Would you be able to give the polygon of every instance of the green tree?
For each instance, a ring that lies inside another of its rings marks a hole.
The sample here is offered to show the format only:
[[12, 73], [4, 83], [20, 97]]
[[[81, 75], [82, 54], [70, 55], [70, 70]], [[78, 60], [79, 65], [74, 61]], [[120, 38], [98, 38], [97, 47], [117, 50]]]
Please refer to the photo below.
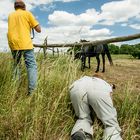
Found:
[[113, 44], [109, 44], [109, 49], [111, 54], [119, 54], [120, 52], [119, 46], [117, 46]]
[[140, 59], [140, 44], [137, 44], [132, 46], [133, 48], [132, 52], [131, 50], [131, 55], [135, 58], [136, 58]]
[[120, 48], [120, 53], [123, 54], [131, 54], [132, 50], [133, 52], [133, 47], [130, 45], [126, 44], [122, 44]]

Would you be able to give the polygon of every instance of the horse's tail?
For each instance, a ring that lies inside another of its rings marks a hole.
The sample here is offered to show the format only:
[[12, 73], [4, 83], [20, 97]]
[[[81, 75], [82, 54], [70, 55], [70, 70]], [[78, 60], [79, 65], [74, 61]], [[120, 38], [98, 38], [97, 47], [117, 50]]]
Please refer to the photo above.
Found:
[[105, 54], [107, 55], [110, 65], [113, 65], [113, 63], [109, 49], [107, 44], [104, 44]]

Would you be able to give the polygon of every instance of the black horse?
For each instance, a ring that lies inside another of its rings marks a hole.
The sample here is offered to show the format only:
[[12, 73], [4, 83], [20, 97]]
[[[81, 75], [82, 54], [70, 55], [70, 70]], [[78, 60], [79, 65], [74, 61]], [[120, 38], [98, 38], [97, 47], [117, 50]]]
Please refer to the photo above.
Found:
[[[108, 46], [107, 44], [99, 44], [101, 45], [91, 46], [93, 45], [89, 46], [86, 46], [81, 48], [81, 50], [76, 53], [75, 54], [74, 59], [79, 59], [77, 58], [81, 59], [81, 69], [83, 72], [85, 67], [86, 69], [86, 57], [88, 57], [88, 61], [89, 67], [87, 68], [90, 68], [90, 57], [96, 57], [97, 63], [97, 67], [95, 72], [98, 72], [99, 71], [100, 63], [100, 59], [99, 55], [101, 54], [102, 55], [103, 67], [102, 72], [105, 72], [105, 54], [106, 54], [110, 63], [110, 65], [113, 65], [112, 59], [109, 51]], [[82, 40], [81, 42], [88, 42], [84, 40], [84, 41]]]

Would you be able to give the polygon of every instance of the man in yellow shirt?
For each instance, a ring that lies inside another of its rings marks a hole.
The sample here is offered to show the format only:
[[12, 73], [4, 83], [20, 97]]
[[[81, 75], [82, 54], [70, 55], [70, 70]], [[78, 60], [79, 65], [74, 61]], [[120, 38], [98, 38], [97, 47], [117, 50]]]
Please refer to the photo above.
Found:
[[15, 77], [20, 72], [18, 66], [20, 63], [21, 57], [23, 56], [27, 70], [28, 78], [28, 95], [30, 95], [35, 88], [36, 87], [37, 75], [37, 67], [33, 49], [33, 46], [30, 34], [31, 34], [31, 30], [34, 29], [38, 32], [40, 33], [41, 32], [41, 28], [38, 22], [34, 17], [31, 12], [27, 11], [26, 12], [26, 7], [25, 3], [21, 0], [16, 0], [14, 4], [15, 11], [9, 14], [8, 21], [8, 41], [10, 49], [11, 49], [14, 60], [14, 73]]

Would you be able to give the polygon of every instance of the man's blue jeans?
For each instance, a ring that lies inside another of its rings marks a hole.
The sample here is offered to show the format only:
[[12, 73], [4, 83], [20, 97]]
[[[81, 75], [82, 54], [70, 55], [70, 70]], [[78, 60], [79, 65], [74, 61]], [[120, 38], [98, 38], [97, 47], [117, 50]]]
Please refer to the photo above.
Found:
[[33, 49], [31, 50], [16, 50], [12, 51], [12, 53], [14, 60], [14, 77], [15, 79], [17, 75], [20, 79], [21, 74], [20, 76], [20, 68], [21, 58], [23, 55], [25, 63], [27, 69], [28, 81], [28, 94], [33, 93], [31, 92], [35, 89], [37, 80], [37, 67], [35, 58]]

